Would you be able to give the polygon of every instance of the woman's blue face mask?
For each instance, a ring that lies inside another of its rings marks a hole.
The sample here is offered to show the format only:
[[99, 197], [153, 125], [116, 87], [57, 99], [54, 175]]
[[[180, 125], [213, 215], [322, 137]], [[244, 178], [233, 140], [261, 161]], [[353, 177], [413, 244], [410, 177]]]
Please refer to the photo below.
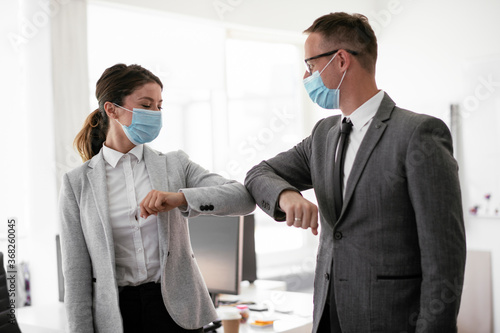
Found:
[[321, 107], [327, 109], [340, 109], [339, 99], [340, 91], [339, 89], [345, 76], [347, 72], [346, 70], [337, 88], [338, 89], [330, 89], [325, 86], [322, 80], [321, 75], [328, 65], [331, 63], [338, 53], [336, 53], [323, 69], [322, 68], [321, 72], [317, 71], [313, 72], [313, 74], [303, 80], [304, 85], [307, 92], [313, 102], [317, 104]]
[[153, 111], [142, 109], [134, 108], [130, 110], [114, 103], [112, 103], [116, 106], [125, 110], [133, 113], [132, 123], [128, 126], [123, 125], [117, 120], [116, 120], [122, 127], [124, 132], [130, 141], [135, 145], [147, 143], [153, 141], [158, 135], [162, 127], [162, 111]]

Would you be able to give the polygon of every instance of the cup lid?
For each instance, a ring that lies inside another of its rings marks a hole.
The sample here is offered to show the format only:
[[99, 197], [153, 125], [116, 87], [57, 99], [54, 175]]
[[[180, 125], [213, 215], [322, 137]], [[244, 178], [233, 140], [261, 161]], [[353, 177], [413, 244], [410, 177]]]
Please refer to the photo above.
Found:
[[220, 320], [228, 320], [241, 319], [241, 316], [238, 310], [239, 309], [237, 309], [233, 307], [221, 307], [217, 309], [217, 312]]

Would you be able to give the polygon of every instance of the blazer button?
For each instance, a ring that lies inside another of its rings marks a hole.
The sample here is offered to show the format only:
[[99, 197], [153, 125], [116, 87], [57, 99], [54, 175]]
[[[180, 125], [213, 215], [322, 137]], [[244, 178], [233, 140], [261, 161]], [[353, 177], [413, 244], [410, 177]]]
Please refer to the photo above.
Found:
[[210, 210], [214, 210], [214, 206], [213, 205], [209, 205], [208, 209]]
[[326, 280], [328, 281], [330, 278], [329, 273], [325, 273], [324, 275]]
[[200, 207], [200, 211], [205, 211], [206, 210], [206, 206], [205, 205], [201, 205]]
[[269, 203], [263, 200], [262, 201], [262, 206], [264, 209], [268, 209], [269, 211], [270, 207]]
[[343, 236], [341, 232], [340, 231], [336, 231], [334, 234], [334, 236], [335, 240], [339, 240], [343, 238]]

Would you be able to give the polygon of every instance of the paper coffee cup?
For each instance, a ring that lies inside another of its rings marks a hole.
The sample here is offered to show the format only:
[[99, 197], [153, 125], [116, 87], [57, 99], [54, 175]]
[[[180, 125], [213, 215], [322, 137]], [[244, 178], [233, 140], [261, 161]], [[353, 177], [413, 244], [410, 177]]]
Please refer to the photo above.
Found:
[[241, 316], [238, 309], [229, 307], [222, 307], [217, 310], [219, 318], [222, 322], [222, 325], [224, 329], [224, 333], [239, 333], [239, 328]]

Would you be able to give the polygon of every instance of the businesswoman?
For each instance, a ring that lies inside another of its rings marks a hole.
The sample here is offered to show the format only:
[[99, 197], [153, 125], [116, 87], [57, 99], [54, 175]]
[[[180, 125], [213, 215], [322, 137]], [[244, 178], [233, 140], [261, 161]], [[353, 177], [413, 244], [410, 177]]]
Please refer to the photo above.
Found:
[[61, 232], [66, 311], [71, 332], [97, 332], [101, 333], [132, 332], [199, 332], [203, 326], [216, 319], [216, 314], [191, 249], [186, 218], [202, 214], [225, 215], [243, 215], [253, 211], [255, 204], [243, 185], [207, 171], [190, 160], [184, 152], [178, 151], [165, 154], [155, 151], [144, 144], [155, 139], [161, 128], [162, 83], [154, 74], [138, 65], [117, 64], [105, 70], [95, 87], [99, 106], [86, 120], [82, 130], [75, 139], [75, 144], [85, 163], [64, 175], [60, 198]]

